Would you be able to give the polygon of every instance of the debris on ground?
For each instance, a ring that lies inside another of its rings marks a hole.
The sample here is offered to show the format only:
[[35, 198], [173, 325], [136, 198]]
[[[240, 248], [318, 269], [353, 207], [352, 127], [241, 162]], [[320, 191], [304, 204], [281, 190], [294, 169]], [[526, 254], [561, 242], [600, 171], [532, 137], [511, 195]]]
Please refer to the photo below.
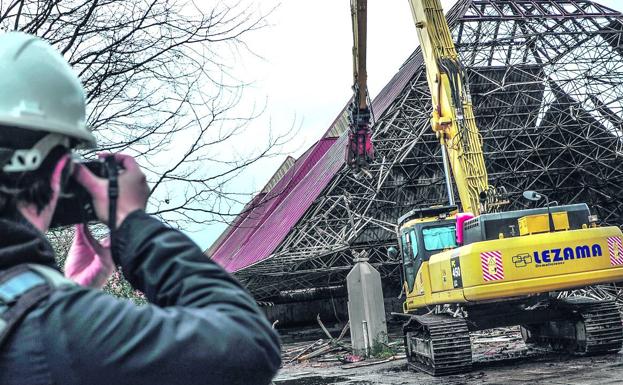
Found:
[[322, 367], [339, 365], [343, 365], [342, 368], [347, 369], [363, 366], [369, 366], [401, 359], [405, 359], [404, 350], [401, 340], [396, 340], [383, 345], [382, 353], [374, 357], [367, 358], [353, 353], [348, 331], [351, 325], [347, 322], [342, 328], [339, 334], [336, 338], [318, 316], [317, 320], [320, 330], [326, 338], [322, 338], [312, 341], [299, 341], [284, 344], [282, 359], [284, 366], [299, 366]]
[[[322, 385], [326, 384], [349, 385], [414, 385], [425, 384], [448, 385], [492, 385], [529, 383], [533, 385], [568, 384], [600, 385], [621, 383], [620, 379], [623, 375], [623, 355], [619, 354], [591, 357], [577, 357], [544, 349], [540, 350], [524, 343], [518, 327], [501, 328], [472, 333], [474, 367], [471, 372], [453, 376], [435, 378], [423, 373], [417, 373], [408, 369], [400, 327], [390, 328], [388, 344], [396, 353], [391, 356], [366, 358], [352, 355], [348, 333], [338, 340], [342, 345], [331, 345], [331, 341], [337, 340], [346, 324], [342, 323], [337, 325], [325, 325], [326, 333], [322, 328], [291, 330], [286, 338], [289, 342], [284, 344], [282, 369], [275, 381], [276, 385]], [[313, 336], [312, 340], [303, 341], [290, 337]], [[319, 351], [329, 346], [335, 351]], [[309, 357], [314, 352], [315, 357]], [[298, 358], [309, 356], [302, 360]]]
[[[317, 335], [327, 337], [308, 341], [299, 341], [284, 344], [283, 357], [284, 367], [339, 367], [345, 369], [375, 365], [400, 360], [406, 360], [402, 334], [398, 327], [390, 331], [388, 344], [384, 344], [382, 354], [367, 358], [359, 355], [353, 354], [348, 334], [349, 324], [342, 326], [338, 336], [334, 337], [340, 329], [335, 327], [327, 328], [318, 316], [317, 320], [319, 327]], [[473, 353], [473, 362], [480, 363], [519, 359], [526, 357], [535, 357], [549, 353], [549, 350], [541, 349], [525, 344], [521, 336], [519, 327], [507, 327], [476, 332], [472, 333], [471, 338]]]
[[348, 364], [349, 363], [355, 363], [364, 360], [365, 358], [361, 356], [353, 354], [347, 354], [347, 355], [340, 357], [340, 362]]
[[470, 335], [472, 347], [472, 358], [474, 362], [490, 362], [516, 359], [529, 356], [535, 356], [545, 354], [550, 350], [543, 349], [530, 345], [526, 345], [522, 338], [519, 326], [509, 327], [491, 329], [475, 332]]
[[406, 355], [402, 354], [402, 355], [391, 356], [387, 358], [383, 359], [372, 359], [347, 365], [341, 366], [342, 369], [351, 369], [369, 366], [377, 365], [399, 360], [406, 360]]
[[284, 350], [282, 359], [284, 363], [292, 363], [296, 362], [300, 363], [315, 358], [317, 362], [339, 362], [341, 357], [348, 355], [353, 355], [349, 343], [344, 342], [344, 338], [349, 329], [349, 323], [346, 323], [338, 337], [334, 338], [322, 322], [318, 315], [317, 320], [320, 327], [323, 332], [327, 337], [327, 339], [320, 339], [310, 343], [293, 343]]

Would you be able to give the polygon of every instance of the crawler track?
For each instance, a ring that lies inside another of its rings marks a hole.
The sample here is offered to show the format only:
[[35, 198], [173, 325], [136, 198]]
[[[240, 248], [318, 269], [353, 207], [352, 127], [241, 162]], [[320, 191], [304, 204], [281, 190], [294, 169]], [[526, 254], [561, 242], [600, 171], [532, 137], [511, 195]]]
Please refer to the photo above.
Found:
[[407, 357], [410, 367], [416, 370], [425, 372], [431, 375], [437, 376], [461, 373], [471, 370], [472, 358], [471, 345], [468, 328], [464, 318], [454, 318], [444, 315], [425, 315], [423, 316], [413, 316], [405, 325], [403, 329], [405, 341], [407, 348]]
[[614, 301], [598, 301], [581, 298], [569, 298], [558, 302], [553, 305], [568, 314], [567, 319], [562, 321], [553, 321], [538, 325], [525, 326], [523, 333], [524, 339], [527, 343], [535, 343], [542, 346], [548, 345], [557, 350], [562, 350], [581, 355], [589, 355], [616, 352], [623, 348], [623, 325], [620, 313]]
[[[620, 314], [616, 304], [612, 301], [602, 301], [600, 302], [588, 303], [580, 304], [578, 309], [582, 318], [585, 336], [583, 340], [578, 338], [577, 353], [595, 354], [619, 351], [623, 346], [623, 326]], [[582, 336], [582, 331], [580, 328], [577, 335]], [[581, 328], [581, 324], [577, 327]]]

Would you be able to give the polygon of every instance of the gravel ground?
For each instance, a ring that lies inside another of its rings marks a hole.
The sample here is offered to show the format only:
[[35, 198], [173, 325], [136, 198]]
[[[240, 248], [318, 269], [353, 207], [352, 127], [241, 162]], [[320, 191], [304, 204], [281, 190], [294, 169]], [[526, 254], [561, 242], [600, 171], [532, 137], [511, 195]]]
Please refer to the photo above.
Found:
[[477, 364], [472, 372], [461, 375], [435, 378], [421, 373], [415, 373], [408, 370], [405, 361], [346, 370], [336, 367], [306, 368], [302, 369], [284, 368], [275, 381], [275, 385], [322, 385], [327, 384], [360, 385], [378, 384], [389, 385], [438, 384], [448, 385], [469, 384], [497, 384], [502, 385], [521, 384], [558, 385], [565, 384], [582, 385], [623, 384], [623, 355], [615, 354], [596, 357], [576, 357], [553, 355], [542, 356], [538, 358], [526, 358], [518, 360], [493, 363]]
[[[556, 385], [565, 384], [582, 385], [623, 384], [623, 353], [589, 357], [579, 357], [558, 354], [548, 351], [538, 351], [526, 346], [521, 339], [517, 330], [512, 328], [477, 334], [472, 337], [473, 354], [475, 362], [473, 370], [467, 374], [435, 378], [426, 374], [413, 372], [407, 368], [406, 359], [398, 359], [390, 362], [353, 368], [338, 362], [321, 362], [327, 360], [327, 356], [300, 363], [286, 363], [274, 381], [274, 385], [322, 385], [326, 384], [363, 385], [375, 384], [384, 385], [440, 384], [447, 385], [470, 384], [489, 384], [512, 385], [517, 384], [546, 385]], [[285, 343], [284, 352], [291, 345]], [[367, 359], [366, 364], [376, 362]]]

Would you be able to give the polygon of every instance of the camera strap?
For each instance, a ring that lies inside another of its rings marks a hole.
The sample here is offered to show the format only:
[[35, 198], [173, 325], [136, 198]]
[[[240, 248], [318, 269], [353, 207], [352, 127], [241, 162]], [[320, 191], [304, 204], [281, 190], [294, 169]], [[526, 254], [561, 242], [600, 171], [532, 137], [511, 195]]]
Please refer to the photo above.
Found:
[[108, 226], [111, 233], [116, 229], [116, 223], [117, 201], [119, 193], [118, 180], [118, 167], [114, 156], [109, 156], [105, 158], [105, 166], [107, 170], [108, 180], [108, 187], [109, 209], [108, 215], [109, 220]]

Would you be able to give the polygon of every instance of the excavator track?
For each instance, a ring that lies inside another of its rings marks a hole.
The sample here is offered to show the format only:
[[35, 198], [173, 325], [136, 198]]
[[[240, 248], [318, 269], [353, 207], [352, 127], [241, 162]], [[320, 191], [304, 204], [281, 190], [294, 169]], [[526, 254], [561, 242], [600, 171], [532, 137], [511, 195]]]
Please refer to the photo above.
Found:
[[[623, 346], [623, 325], [620, 313], [616, 304], [612, 301], [596, 301], [593, 303], [586, 303], [579, 305], [579, 312], [583, 320], [585, 337], [583, 340], [578, 340], [576, 353], [595, 354], [619, 351]], [[580, 329], [577, 334], [582, 334]]]
[[466, 322], [463, 318], [453, 318], [449, 316], [430, 314], [432, 315], [414, 316], [404, 325], [403, 330], [408, 361], [410, 368], [436, 376], [463, 373], [471, 370], [472, 356], [470, 337]]
[[566, 351], [580, 355], [589, 355], [616, 352], [623, 348], [623, 322], [617, 306], [614, 301], [603, 301], [589, 300], [582, 298], [568, 298], [554, 305], [568, 313], [568, 319], [561, 321], [552, 321], [538, 325], [522, 325], [522, 334], [526, 343], [535, 343], [542, 346], [549, 345], [555, 350]]

